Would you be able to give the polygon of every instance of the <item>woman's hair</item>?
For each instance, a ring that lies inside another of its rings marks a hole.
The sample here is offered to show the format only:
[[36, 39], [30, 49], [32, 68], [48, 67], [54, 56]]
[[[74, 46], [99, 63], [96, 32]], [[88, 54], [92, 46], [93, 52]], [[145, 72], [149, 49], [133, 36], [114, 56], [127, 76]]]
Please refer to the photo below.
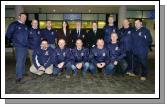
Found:
[[66, 29], [68, 30], [69, 29], [69, 25], [67, 21], [65, 19], [62, 23], [62, 27], [63, 29], [63, 24], [65, 21], [66, 25]]

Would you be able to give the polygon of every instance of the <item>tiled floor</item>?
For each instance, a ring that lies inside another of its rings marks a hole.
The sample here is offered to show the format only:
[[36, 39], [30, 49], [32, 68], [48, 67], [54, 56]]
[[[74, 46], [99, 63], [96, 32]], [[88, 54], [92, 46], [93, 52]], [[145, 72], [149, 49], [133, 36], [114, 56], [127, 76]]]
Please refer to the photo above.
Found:
[[25, 83], [23, 84], [15, 84], [15, 59], [11, 54], [7, 54], [5, 58], [6, 62], [6, 86], [5, 84], [7, 94], [58, 94], [77, 94], [75, 93], [82, 94], [110, 94], [134, 94], [138, 93], [145, 94], [149, 94], [154, 93], [154, 65], [155, 67], [154, 53], [150, 53], [149, 56], [149, 71], [148, 80], [144, 81], [139, 81], [139, 76], [135, 77], [131, 77], [127, 76], [123, 77], [117, 73], [111, 78], [113, 79], [108, 78], [104, 78], [100, 72], [99, 72], [97, 77], [93, 80], [91, 79], [90, 74], [88, 74], [87, 79], [83, 80], [81, 77], [77, 78], [66, 79], [64, 74], [62, 75], [57, 79], [56, 79], [52, 76], [47, 75], [37, 76], [30, 73], [28, 69], [29, 69], [30, 64], [27, 58], [26, 69], [27, 67], [26, 72], [29, 76], [25, 76], [24, 79]]

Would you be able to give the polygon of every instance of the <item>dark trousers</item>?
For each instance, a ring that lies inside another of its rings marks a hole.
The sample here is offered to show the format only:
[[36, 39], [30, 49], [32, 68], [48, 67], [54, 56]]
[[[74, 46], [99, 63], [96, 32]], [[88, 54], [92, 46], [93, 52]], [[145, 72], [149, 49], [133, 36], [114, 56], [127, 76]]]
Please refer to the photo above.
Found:
[[120, 72], [123, 76], [125, 74], [127, 69], [128, 65], [126, 61], [127, 60], [122, 59], [120, 60], [119, 60], [117, 65], [114, 65], [114, 73], [116, 69], [119, 69]]
[[127, 70], [128, 72], [132, 72], [133, 70], [133, 53], [131, 51], [127, 51], [126, 54], [126, 58], [125, 59], [128, 65]]
[[[134, 55], [134, 60], [133, 58], [134, 62], [133, 61], [134, 65], [133, 63], [134, 68], [133, 69], [136, 74], [141, 74], [141, 76], [146, 77], [148, 72], [147, 65], [147, 55]], [[140, 69], [141, 67], [141, 73], [138, 72], [140, 71], [136, 69]]]
[[17, 47], [15, 47], [16, 57], [16, 79], [22, 78], [22, 77], [25, 72], [25, 64], [28, 50], [27, 48]]

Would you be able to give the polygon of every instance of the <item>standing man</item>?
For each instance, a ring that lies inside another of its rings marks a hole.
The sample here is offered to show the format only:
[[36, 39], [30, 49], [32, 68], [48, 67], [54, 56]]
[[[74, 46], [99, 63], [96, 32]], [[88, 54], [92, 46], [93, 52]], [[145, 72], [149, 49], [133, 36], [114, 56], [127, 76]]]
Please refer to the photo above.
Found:
[[85, 30], [81, 29], [81, 21], [77, 21], [79, 22], [76, 22], [76, 29], [75, 29], [71, 32], [72, 40], [72, 47], [75, 47], [75, 43], [78, 38], [80, 38], [83, 42], [84, 46], [86, 46], [86, 44], [85, 40], [86, 34]]
[[92, 29], [88, 31], [88, 33], [86, 37], [86, 42], [89, 48], [91, 48], [95, 46], [96, 44], [97, 39], [102, 38], [102, 33], [100, 33], [100, 31], [97, 27], [97, 23], [98, 22], [94, 21], [92, 23]]
[[16, 54], [16, 83], [23, 83], [22, 78], [23, 78], [23, 74], [25, 74], [25, 65], [27, 53], [28, 45], [28, 29], [26, 25], [25, 24], [27, 17], [25, 13], [20, 13], [19, 18], [17, 21], [12, 22], [9, 26], [7, 30], [6, 35], [12, 42], [14, 46]]
[[74, 76], [77, 76], [78, 70], [79, 70], [81, 69], [83, 77], [84, 78], [86, 77], [86, 73], [89, 68], [89, 49], [83, 47], [83, 44], [81, 39], [77, 39], [76, 42], [76, 46], [75, 48], [71, 50], [72, 58], [73, 56], [72, 64], [72, 68], [74, 71]]
[[117, 29], [114, 25], [114, 21], [113, 16], [109, 16], [108, 18], [108, 22], [109, 24], [103, 28], [104, 34], [104, 40], [106, 44], [110, 43], [110, 37], [112, 32], [114, 32], [118, 33], [118, 27]]
[[133, 63], [133, 55], [132, 48], [133, 44], [132, 40], [132, 36], [134, 32], [134, 28], [130, 27], [129, 25], [129, 21], [128, 19], [124, 19], [122, 25], [123, 23], [123, 27], [119, 30], [120, 40], [121, 45], [124, 45], [124, 49], [126, 50], [124, 50], [126, 54], [126, 60], [128, 63], [127, 74], [130, 76], [135, 76], [135, 74], [133, 72], [133, 67], [132, 69]]
[[109, 52], [107, 49], [108, 48], [105, 48], [104, 44], [104, 40], [102, 39], [98, 39], [95, 47], [93, 48], [92, 48], [90, 56], [90, 63], [91, 61], [90, 66], [90, 70], [93, 76], [96, 76], [96, 67], [99, 69], [103, 69], [104, 75], [105, 76], [107, 76], [110, 72], [111, 74], [111, 72], [114, 67], [112, 64], [108, 64], [110, 63]]
[[56, 34], [56, 30], [52, 29], [52, 26], [51, 21], [47, 21], [46, 24], [46, 28], [41, 30], [41, 34], [43, 39], [47, 39], [50, 47], [55, 48], [56, 47], [55, 44], [57, 39], [56, 36], [57, 38]]
[[31, 64], [32, 66], [32, 54], [34, 50], [40, 47], [41, 40], [41, 36], [40, 29], [38, 29], [38, 21], [34, 19], [34, 21], [33, 19], [31, 24], [32, 26], [29, 30], [29, 34], [28, 38], [29, 42], [29, 48], [28, 53], [29, 51], [29, 56]]
[[65, 47], [66, 42], [65, 41], [64, 39], [59, 39], [58, 44], [58, 46], [55, 51], [53, 61], [54, 61], [53, 65], [54, 65], [53, 75], [57, 76], [62, 73], [60, 72], [64, 70], [62, 69], [66, 69], [66, 78], [70, 79], [68, 78], [70, 78], [71, 64], [72, 57], [70, 49]]
[[152, 37], [149, 30], [146, 28], [142, 26], [142, 20], [140, 19], [136, 19], [135, 22], [135, 31], [133, 35], [133, 43], [134, 41], [133, 45], [134, 61], [134, 70], [135, 72], [137, 68], [140, 68], [136, 66], [142, 65], [141, 66], [141, 70], [142, 69], [140, 80], [146, 80], [147, 75], [148, 71], [147, 66], [147, 59], [150, 45], [152, 44]]
[[[124, 50], [124, 45], [118, 43], [117, 40], [118, 39], [117, 32], [116, 34], [115, 32], [111, 34], [111, 41], [107, 46], [107, 47], [109, 51], [110, 61], [112, 65], [113, 63], [114, 68], [117, 68], [115, 67], [120, 66], [121, 71], [120, 69], [120, 71], [123, 76], [125, 76], [123, 75], [127, 72], [126, 71], [128, 65], [124, 58], [125, 58], [126, 54]], [[112, 75], [114, 74], [114, 70], [112, 71], [110, 72], [112, 73], [108, 73]]]
[[35, 50], [34, 49], [33, 56], [33, 64], [30, 68], [30, 72], [31, 72], [38, 75], [42, 75], [43, 73], [50, 74], [48, 75], [52, 74], [53, 70], [53, 62], [52, 58], [53, 58], [54, 49], [48, 46], [48, 41], [44, 39], [41, 41], [41, 43], [40, 47]]

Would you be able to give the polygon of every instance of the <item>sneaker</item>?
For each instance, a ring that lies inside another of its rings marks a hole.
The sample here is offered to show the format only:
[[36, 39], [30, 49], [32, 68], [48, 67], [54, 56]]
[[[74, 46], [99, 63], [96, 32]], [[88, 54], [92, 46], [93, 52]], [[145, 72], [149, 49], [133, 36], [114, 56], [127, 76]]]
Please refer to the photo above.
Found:
[[70, 75], [66, 75], [66, 78], [69, 79], [70, 79]]
[[128, 75], [133, 77], [136, 76], [134, 73], [128, 72]]
[[26, 82], [21, 79], [23, 78], [19, 78], [17, 79], [16, 80], [16, 84], [24, 84]]
[[145, 81], [146, 79], [146, 77], [140, 77], [141, 82], [142, 81]]

